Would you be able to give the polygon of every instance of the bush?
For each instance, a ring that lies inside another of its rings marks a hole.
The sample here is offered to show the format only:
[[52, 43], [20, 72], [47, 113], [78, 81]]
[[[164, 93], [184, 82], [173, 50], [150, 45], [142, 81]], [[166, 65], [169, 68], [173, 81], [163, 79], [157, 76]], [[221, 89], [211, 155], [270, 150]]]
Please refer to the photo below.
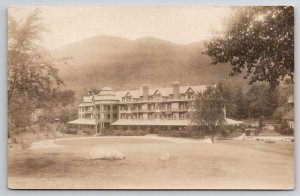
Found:
[[162, 136], [173, 137], [182, 137], [197, 138], [201, 138], [205, 137], [206, 133], [204, 130], [199, 130], [196, 128], [186, 128], [182, 130], [162, 130], [158, 131], [158, 135]]
[[280, 125], [277, 125], [273, 128], [282, 135], [294, 135], [294, 129], [289, 127], [288, 122], [285, 120], [283, 120]]
[[96, 133], [95, 129], [86, 129], [82, 130], [82, 133], [84, 133], [88, 135], [94, 135]]
[[294, 135], [294, 129], [289, 127], [284, 128], [282, 131], [279, 132], [283, 135]]
[[250, 136], [252, 131], [250, 130], [245, 130], [245, 134], [248, 136]]
[[78, 131], [78, 129], [70, 128], [68, 128], [64, 130], [64, 133], [69, 134], [73, 134], [77, 135]]
[[261, 132], [261, 130], [255, 130], [254, 133], [255, 136], [258, 136]]
[[149, 131], [136, 129], [137, 130], [131, 130], [133, 129], [128, 130], [124, 130], [110, 129], [112, 130], [108, 129], [106, 129], [101, 131], [101, 135], [110, 136], [143, 136], [149, 134]]

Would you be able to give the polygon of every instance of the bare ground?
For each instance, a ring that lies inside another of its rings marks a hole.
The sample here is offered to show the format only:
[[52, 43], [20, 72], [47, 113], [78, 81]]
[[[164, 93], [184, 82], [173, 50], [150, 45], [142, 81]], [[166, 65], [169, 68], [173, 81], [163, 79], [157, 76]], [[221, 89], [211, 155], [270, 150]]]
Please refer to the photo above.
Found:
[[[288, 142], [265, 143], [261, 141], [220, 141], [214, 144], [196, 143], [176, 143], [164, 140], [125, 138], [98, 138], [57, 141], [56, 143], [67, 147], [35, 150], [11, 151], [9, 155], [9, 187], [19, 189], [29, 188], [34, 189], [91, 189], [198, 189], [292, 189], [294, 185], [294, 143]], [[127, 159], [114, 161], [102, 160], [88, 160], [87, 155], [89, 150], [95, 146], [115, 149], [125, 154]], [[172, 157], [164, 162], [158, 158], [164, 153], [169, 153]]]

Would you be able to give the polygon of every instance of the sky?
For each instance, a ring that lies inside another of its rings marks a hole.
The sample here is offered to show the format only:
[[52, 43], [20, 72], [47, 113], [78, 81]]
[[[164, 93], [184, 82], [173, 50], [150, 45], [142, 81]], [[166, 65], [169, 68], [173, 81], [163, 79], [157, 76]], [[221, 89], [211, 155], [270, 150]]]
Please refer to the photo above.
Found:
[[[42, 21], [51, 32], [44, 35], [42, 45], [50, 49], [61, 47], [63, 45], [81, 40], [90, 37], [98, 35], [105, 35], [118, 36], [132, 40], [144, 37], [154, 37], [179, 44], [185, 44], [207, 39], [212, 35], [213, 30], [221, 31], [223, 28], [224, 21], [231, 13], [230, 7], [212, 7], [192, 6], [188, 7], [148, 6], [137, 6], [133, 7], [127, 6], [96, 6], [82, 7], [78, 6], [70, 7], [56, 7], [39, 7], [41, 12]], [[9, 14], [19, 19], [23, 19], [35, 8], [31, 7], [10, 7]]]

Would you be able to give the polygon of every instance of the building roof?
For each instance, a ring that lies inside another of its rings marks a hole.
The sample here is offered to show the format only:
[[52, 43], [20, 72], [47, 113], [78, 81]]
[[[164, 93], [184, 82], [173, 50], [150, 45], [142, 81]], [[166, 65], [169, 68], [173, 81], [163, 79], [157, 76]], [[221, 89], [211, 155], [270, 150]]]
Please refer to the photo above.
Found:
[[127, 95], [128, 94], [129, 94], [134, 98], [138, 98], [143, 95], [142, 90], [138, 89], [140, 90], [134, 90], [126, 91], [128, 92], [124, 95], [123, 96], [123, 97]]
[[196, 86], [191, 86], [192, 89], [197, 93], [201, 93], [206, 90], [207, 86], [208, 85], [200, 85]]
[[86, 102], [84, 103], [89, 102], [91, 103], [93, 99], [93, 96], [83, 96], [83, 102]]
[[86, 103], [81, 103], [78, 107], [91, 106], [95, 105], [92, 103], [88, 103], [90, 102]]
[[171, 87], [167, 87], [169, 88], [163, 88], [155, 89], [160, 92], [162, 96], [167, 97], [171, 94], [173, 94], [173, 88]]
[[[149, 89], [149, 96], [155, 95], [153, 94], [157, 91], [159, 91], [160, 92], [162, 96], [168, 97], [171, 94], [173, 94], [173, 88], [171, 87], [166, 87], [164, 88], [153, 88]], [[183, 86], [179, 88], [179, 93], [182, 94], [186, 93], [188, 89], [192, 88], [191, 89], [196, 93], [199, 93], [204, 91], [207, 87], [207, 85], [200, 85], [196, 86]], [[126, 93], [122, 96], [123, 98], [126, 94], [130, 93], [130, 95], [134, 98], [138, 98], [141, 96], [143, 96], [143, 90], [144, 89], [140, 88], [136, 90], [133, 90], [125, 91]]]
[[[135, 90], [123, 91], [118, 91], [114, 92], [111, 88], [107, 87], [105, 87], [101, 89], [101, 91], [96, 95], [84, 96], [83, 99], [83, 103], [79, 105], [79, 107], [86, 106], [88, 106], [87, 103], [91, 103], [94, 101], [92, 100], [99, 101], [121, 101], [123, 97], [124, 97], [128, 94], [129, 94], [134, 98], [139, 98], [143, 96], [143, 87], [140, 88]], [[168, 97], [173, 94], [173, 87], [164, 87], [162, 88], [150, 88], [149, 91], [149, 96], [153, 96], [156, 91], [157, 91], [164, 97]], [[192, 89], [195, 93], [199, 93], [204, 91], [206, 89], [207, 85], [199, 85], [197, 86], [183, 86], [179, 87], [179, 93], [182, 94], [187, 93], [188, 89]]]
[[95, 125], [96, 124], [96, 120], [94, 119], [78, 119], [68, 122], [68, 124], [72, 124], [85, 125]]
[[120, 101], [122, 98], [123, 97], [127, 94], [128, 91], [116, 91], [115, 93], [116, 95], [119, 99]]
[[113, 90], [109, 87], [105, 87], [100, 90], [102, 91], [111, 91]]
[[112, 91], [112, 89], [108, 87], [105, 87], [100, 90], [100, 92], [96, 95], [94, 95], [93, 99], [96, 101], [119, 101], [120, 99], [120, 97], [116, 95], [116, 93]]

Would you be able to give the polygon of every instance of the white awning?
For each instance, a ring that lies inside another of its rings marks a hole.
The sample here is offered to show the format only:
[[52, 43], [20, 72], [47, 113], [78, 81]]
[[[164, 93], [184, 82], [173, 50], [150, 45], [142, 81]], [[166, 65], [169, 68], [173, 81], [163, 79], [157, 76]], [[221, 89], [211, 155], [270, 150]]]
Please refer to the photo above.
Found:
[[96, 123], [95, 119], [78, 119], [68, 122], [68, 124], [73, 124], [88, 125], [95, 125]]
[[116, 126], [123, 125], [128, 125], [145, 126], [186, 126], [191, 124], [191, 121], [187, 120], [158, 120], [160, 119], [154, 120], [136, 120], [120, 119], [122, 120], [118, 120], [111, 124], [114, 125], [118, 125]]

